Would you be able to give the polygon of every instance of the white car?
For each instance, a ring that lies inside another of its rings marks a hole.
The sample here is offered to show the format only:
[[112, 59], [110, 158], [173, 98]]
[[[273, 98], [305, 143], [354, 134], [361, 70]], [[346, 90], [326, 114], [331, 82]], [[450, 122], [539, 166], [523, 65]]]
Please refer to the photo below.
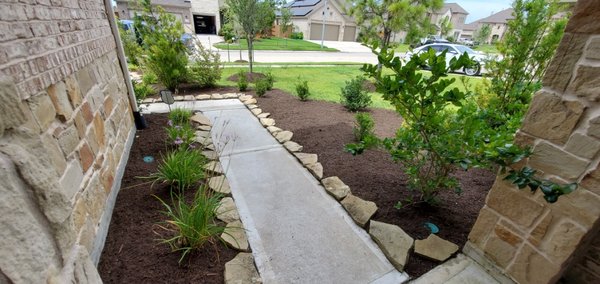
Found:
[[418, 54], [429, 51], [429, 49], [434, 49], [437, 55], [441, 54], [445, 50], [447, 50], [446, 57], [446, 63], [449, 65], [451, 59], [460, 57], [465, 51], [476, 63], [472, 68], [464, 68], [462, 71], [467, 75], [472, 76], [476, 76], [481, 74], [487, 56], [483, 53], [477, 52], [466, 46], [457, 44], [434, 43], [415, 48], [411, 51], [407, 52], [404, 58], [407, 61], [409, 61], [413, 54]]

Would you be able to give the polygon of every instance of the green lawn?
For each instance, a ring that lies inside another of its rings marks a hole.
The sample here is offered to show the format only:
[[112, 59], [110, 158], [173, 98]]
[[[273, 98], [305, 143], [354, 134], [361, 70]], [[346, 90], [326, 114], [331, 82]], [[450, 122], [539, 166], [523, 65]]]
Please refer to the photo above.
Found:
[[410, 47], [408, 44], [398, 44], [396, 48], [395, 49], [394, 48], [395, 52], [400, 52], [404, 53], [408, 51], [409, 51]]
[[[338, 49], [328, 48], [325, 45], [322, 50], [320, 46], [321, 45], [310, 42], [304, 40], [294, 39], [288, 39], [272, 37], [273, 38], [269, 38], [259, 39], [254, 42], [254, 50], [280, 50], [303, 51], [329, 51], [334, 52]], [[233, 43], [229, 45], [229, 50], [247, 50], [247, 43], [245, 39], [240, 39], [238, 43]], [[218, 43], [214, 45], [215, 47], [226, 50], [228, 47], [226, 43]]]
[[489, 44], [485, 44], [483, 45], [479, 45], [472, 48], [477, 51], [482, 51], [486, 53], [499, 53], [495, 45]]
[[[338, 103], [340, 102], [340, 90], [345, 84], [345, 82], [358, 75], [363, 74], [358, 66], [337, 66], [335, 67], [287, 67], [277, 68], [255, 67], [253, 72], [259, 72], [263, 73], [271, 71], [275, 78], [274, 88], [280, 89], [295, 95], [295, 84], [299, 81], [298, 77], [308, 81], [311, 94], [310, 99], [328, 101]], [[248, 70], [248, 68], [232, 68], [224, 68], [219, 84], [227, 86], [236, 86], [236, 82], [227, 81], [227, 78], [241, 69]], [[392, 109], [392, 106], [377, 93], [371, 93], [373, 102], [372, 107]], [[460, 89], [464, 89], [461, 83], [457, 80], [451, 87], [457, 87]], [[478, 78], [470, 78], [471, 82], [476, 84], [482, 79]], [[449, 77], [459, 77], [462, 75], [452, 74]]]

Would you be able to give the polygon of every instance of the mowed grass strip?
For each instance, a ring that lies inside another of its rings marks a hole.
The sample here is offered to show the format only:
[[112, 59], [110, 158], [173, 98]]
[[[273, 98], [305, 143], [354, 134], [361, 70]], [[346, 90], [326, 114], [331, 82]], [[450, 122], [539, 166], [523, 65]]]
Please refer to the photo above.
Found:
[[[270, 68], [258, 66], [254, 68], [254, 72], [265, 73], [270, 71], [275, 77], [274, 87], [285, 91], [296, 96], [295, 84], [301, 80], [307, 80], [311, 95], [308, 99], [315, 100], [319, 100], [340, 103], [341, 89], [345, 84], [345, 82], [359, 75], [365, 75], [358, 66], [313, 67], [292, 67]], [[236, 86], [236, 83], [226, 79], [232, 75], [236, 74], [241, 70], [248, 71], [248, 68], [232, 68], [224, 68], [219, 85], [226, 86]], [[393, 109], [389, 103], [382, 98], [381, 94], [373, 92], [371, 94], [373, 103], [370, 107], [389, 109]], [[449, 88], [457, 87], [464, 91], [464, 87], [459, 79], [462, 75], [458, 74], [450, 74], [449, 77], [458, 79]], [[474, 85], [480, 82], [482, 78], [474, 77], [469, 77], [470, 83]], [[255, 88], [252, 83], [249, 88]], [[427, 75], [428, 71], [422, 71]]]
[[[303, 40], [297, 39], [290, 39], [271, 37], [273, 38], [268, 38], [258, 39], [254, 41], [254, 50], [278, 50], [301, 51], [325, 51], [334, 52], [338, 51], [337, 49], [324, 47], [322, 48], [317, 44]], [[227, 50], [228, 48], [231, 50], [247, 50], [247, 43], [246, 39], [240, 39], [239, 43], [235, 43], [229, 44], [229, 48], [226, 43], [219, 43], [213, 45], [220, 49]]]

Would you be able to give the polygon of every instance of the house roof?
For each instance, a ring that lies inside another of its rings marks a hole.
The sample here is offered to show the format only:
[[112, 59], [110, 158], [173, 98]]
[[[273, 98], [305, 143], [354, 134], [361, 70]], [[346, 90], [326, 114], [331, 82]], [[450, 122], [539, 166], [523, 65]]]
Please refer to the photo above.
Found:
[[449, 10], [451, 10], [451, 13], [457, 13], [464, 14], [468, 15], [469, 13], [457, 3], [444, 3], [444, 6], [436, 13], [442, 14], [446, 13]]
[[512, 8], [508, 8], [497, 13], [491, 15], [485, 18], [479, 20], [476, 22], [483, 23], [507, 23], [509, 19], [513, 19], [513, 10]]
[[313, 11], [317, 4], [321, 2], [321, 0], [296, 0], [287, 5], [289, 6], [292, 13], [292, 16], [297, 17], [305, 16], [309, 14], [309, 13]]

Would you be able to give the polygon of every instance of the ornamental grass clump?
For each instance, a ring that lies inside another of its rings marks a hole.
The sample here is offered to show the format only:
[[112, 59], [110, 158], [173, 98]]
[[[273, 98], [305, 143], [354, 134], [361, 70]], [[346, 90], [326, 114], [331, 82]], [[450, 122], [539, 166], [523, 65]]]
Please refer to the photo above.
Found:
[[174, 109], [170, 112], [168, 117], [172, 124], [176, 125], [189, 124], [191, 118], [193, 114], [191, 110], [179, 108], [175, 109]]
[[198, 150], [192, 149], [179, 148], [163, 156], [163, 161], [158, 167], [158, 172], [150, 176], [155, 182], [168, 183], [173, 187], [180, 190], [184, 190], [197, 183], [205, 177], [203, 169], [208, 159]]
[[167, 218], [160, 227], [170, 236], [162, 237], [161, 242], [169, 245], [173, 251], [181, 252], [180, 262], [191, 252], [196, 249], [200, 249], [207, 244], [213, 244], [219, 240], [219, 236], [225, 231], [225, 227], [220, 225], [216, 221], [216, 211], [220, 204], [220, 200], [223, 196], [208, 190], [205, 185], [197, 191], [191, 204], [188, 204], [183, 196], [175, 194], [171, 196], [172, 205], [156, 197], [166, 209], [162, 212]]

